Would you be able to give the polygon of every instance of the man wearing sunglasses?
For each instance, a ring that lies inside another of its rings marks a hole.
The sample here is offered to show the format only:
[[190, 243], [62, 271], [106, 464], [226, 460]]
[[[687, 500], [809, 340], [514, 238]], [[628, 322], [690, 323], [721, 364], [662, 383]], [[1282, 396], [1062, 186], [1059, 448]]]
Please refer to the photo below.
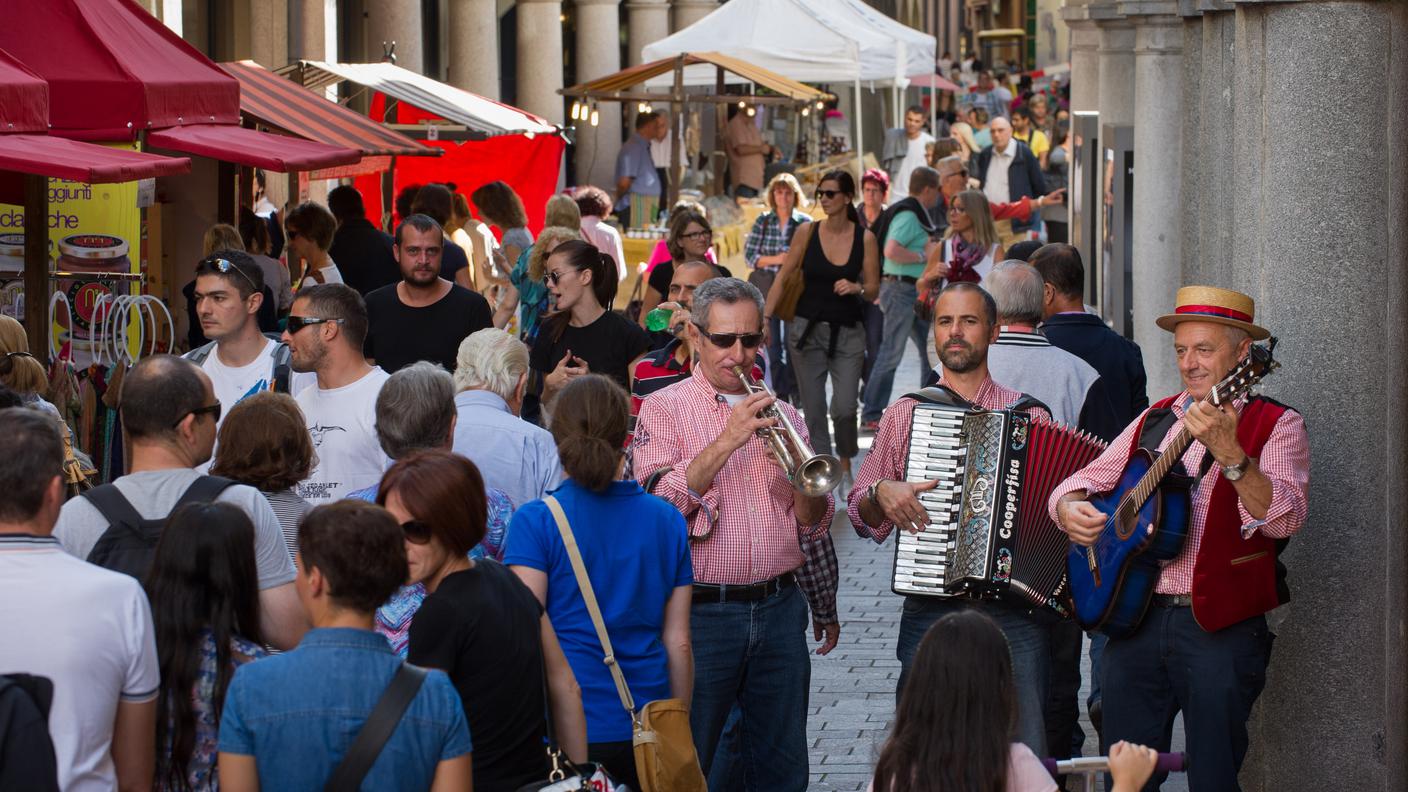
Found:
[[[652, 395], [641, 406], [632, 452], [637, 477], [668, 467], [653, 491], [683, 512], [690, 530], [695, 586], [691, 620], [695, 667], [691, 727], [701, 765], [707, 775], [715, 760], [725, 723], [736, 704], [749, 728], [748, 740], [759, 749], [743, 752], [744, 773], [758, 789], [803, 791], [808, 783], [808, 755], [805, 737], [810, 661], [804, 640], [808, 603], [797, 586], [805, 559], [800, 542], [818, 539], [828, 531], [835, 508], [831, 494], [810, 498], [797, 493], [758, 432], [776, 423], [761, 412], [773, 405], [782, 410], [805, 440], [808, 432], [797, 410], [765, 393], [750, 394], [734, 367], [751, 367], [762, 342], [762, 296], [754, 286], [733, 277], [707, 280], [695, 290], [686, 334], [697, 356], [691, 376]], [[836, 626], [816, 623], [813, 635], [827, 647], [834, 643]], [[834, 598], [836, 579], [815, 581]], [[750, 635], [770, 636], [755, 644]]]

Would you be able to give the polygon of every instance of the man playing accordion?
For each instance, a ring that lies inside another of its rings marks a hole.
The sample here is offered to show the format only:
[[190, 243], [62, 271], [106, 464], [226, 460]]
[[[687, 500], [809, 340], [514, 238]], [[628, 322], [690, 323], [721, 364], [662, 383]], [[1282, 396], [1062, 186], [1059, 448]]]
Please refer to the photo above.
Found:
[[[901, 617], [897, 654], [902, 666], [897, 693], [902, 690], [918, 644], [929, 627], [945, 614], [964, 608], [982, 609], [998, 623], [1011, 646], [1018, 709], [1017, 738], [1039, 756], [1046, 756], [1042, 705], [1046, 698], [1049, 657], [1049, 628], [1057, 617], [1040, 607], [1005, 599], [906, 596]], [[939, 383], [976, 408], [994, 410], [1024, 407], [1034, 420], [1050, 421], [1049, 413], [1039, 403], [992, 381], [987, 370], [987, 350], [999, 335], [996, 307], [992, 297], [974, 283], [959, 282], [946, 286], [935, 303], [933, 324], [941, 374]], [[924, 532], [930, 519], [918, 495], [937, 486], [938, 480], [906, 482], [906, 457], [917, 399], [905, 396], [886, 408], [871, 448], [858, 473], [848, 500], [848, 514], [858, 534], [882, 544], [897, 526], [911, 533]]]

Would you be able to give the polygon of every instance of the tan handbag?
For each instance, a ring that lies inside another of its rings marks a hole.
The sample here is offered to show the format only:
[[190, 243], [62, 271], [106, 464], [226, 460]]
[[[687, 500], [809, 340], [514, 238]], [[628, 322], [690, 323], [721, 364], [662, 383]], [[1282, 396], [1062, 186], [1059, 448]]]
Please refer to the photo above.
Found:
[[637, 714], [631, 693], [617, 661], [590, 581], [574, 536], [561, 505], [553, 495], [543, 498], [555, 519], [582, 594], [605, 654], [604, 661], [610, 670], [622, 703], [632, 719], [635, 763], [641, 792], [706, 792], [707, 787], [693, 743], [687, 704], [678, 698], [648, 702]]
[[[796, 313], [796, 308], [804, 289], [803, 267], [800, 261], [786, 276], [778, 275], [785, 278], [781, 287], [782, 291], [772, 313], [774, 317], [785, 322], [794, 320]], [[792, 244], [804, 247], [809, 243], [813, 223], [809, 223], [802, 226], [805, 232], [797, 235]]]

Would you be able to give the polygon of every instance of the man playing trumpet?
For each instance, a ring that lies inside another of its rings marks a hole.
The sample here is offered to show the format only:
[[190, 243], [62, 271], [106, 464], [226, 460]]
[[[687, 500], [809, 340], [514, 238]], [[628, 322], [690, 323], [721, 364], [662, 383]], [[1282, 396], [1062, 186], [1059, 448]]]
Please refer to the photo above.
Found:
[[[816, 538], [827, 532], [835, 510], [831, 493], [810, 497], [799, 494], [759, 433], [778, 423], [763, 412], [775, 406], [808, 444], [805, 425], [794, 408], [761, 391], [752, 394], [734, 367], [751, 367], [762, 339], [762, 296], [756, 288], [734, 277], [709, 280], [695, 289], [687, 335], [698, 357], [691, 376], [652, 395], [641, 406], [633, 446], [633, 467], [638, 476], [670, 466], [653, 491], [679, 508], [689, 524], [695, 585], [691, 624], [695, 671], [691, 726], [701, 764], [707, 776], [725, 721], [736, 702], [741, 710], [741, 741], [745, 775], [756, 789], [804, 790], [808, 782], [808, 751], [805, 738], [810, 663], [804, 637], [808, 606], [797, 586], [797, 573], [804, 560], [798, 540]], [[825, 625], [826, 644], [834, 644], [837, 625]]]

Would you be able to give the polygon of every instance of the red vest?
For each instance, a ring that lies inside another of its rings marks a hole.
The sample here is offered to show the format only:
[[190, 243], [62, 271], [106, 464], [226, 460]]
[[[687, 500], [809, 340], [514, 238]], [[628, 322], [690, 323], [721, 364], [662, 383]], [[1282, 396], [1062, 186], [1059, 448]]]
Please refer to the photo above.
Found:
[[[1205, 631], [1214, 632], [1249, 618], [1260, 615], [1288, 601], [1288, 592], [1278, 579], [1277, 541], [1257, 531], [1249, 538], [1242, 538], [1237, 494], [1233, 484], [1219, 474], [1212, 491], [1192, 579], [1192, 609], [1195, 620]], [[1253, 397], [1240, 413], [1237, 431], [1239, 443], [1249, 457], [1259, 457], [1279, 418], [1288, 408], [1273, 401]], [[1168, 409], [1177, 397], [1170, 397], [1155, 404], [1151, 409]]]

